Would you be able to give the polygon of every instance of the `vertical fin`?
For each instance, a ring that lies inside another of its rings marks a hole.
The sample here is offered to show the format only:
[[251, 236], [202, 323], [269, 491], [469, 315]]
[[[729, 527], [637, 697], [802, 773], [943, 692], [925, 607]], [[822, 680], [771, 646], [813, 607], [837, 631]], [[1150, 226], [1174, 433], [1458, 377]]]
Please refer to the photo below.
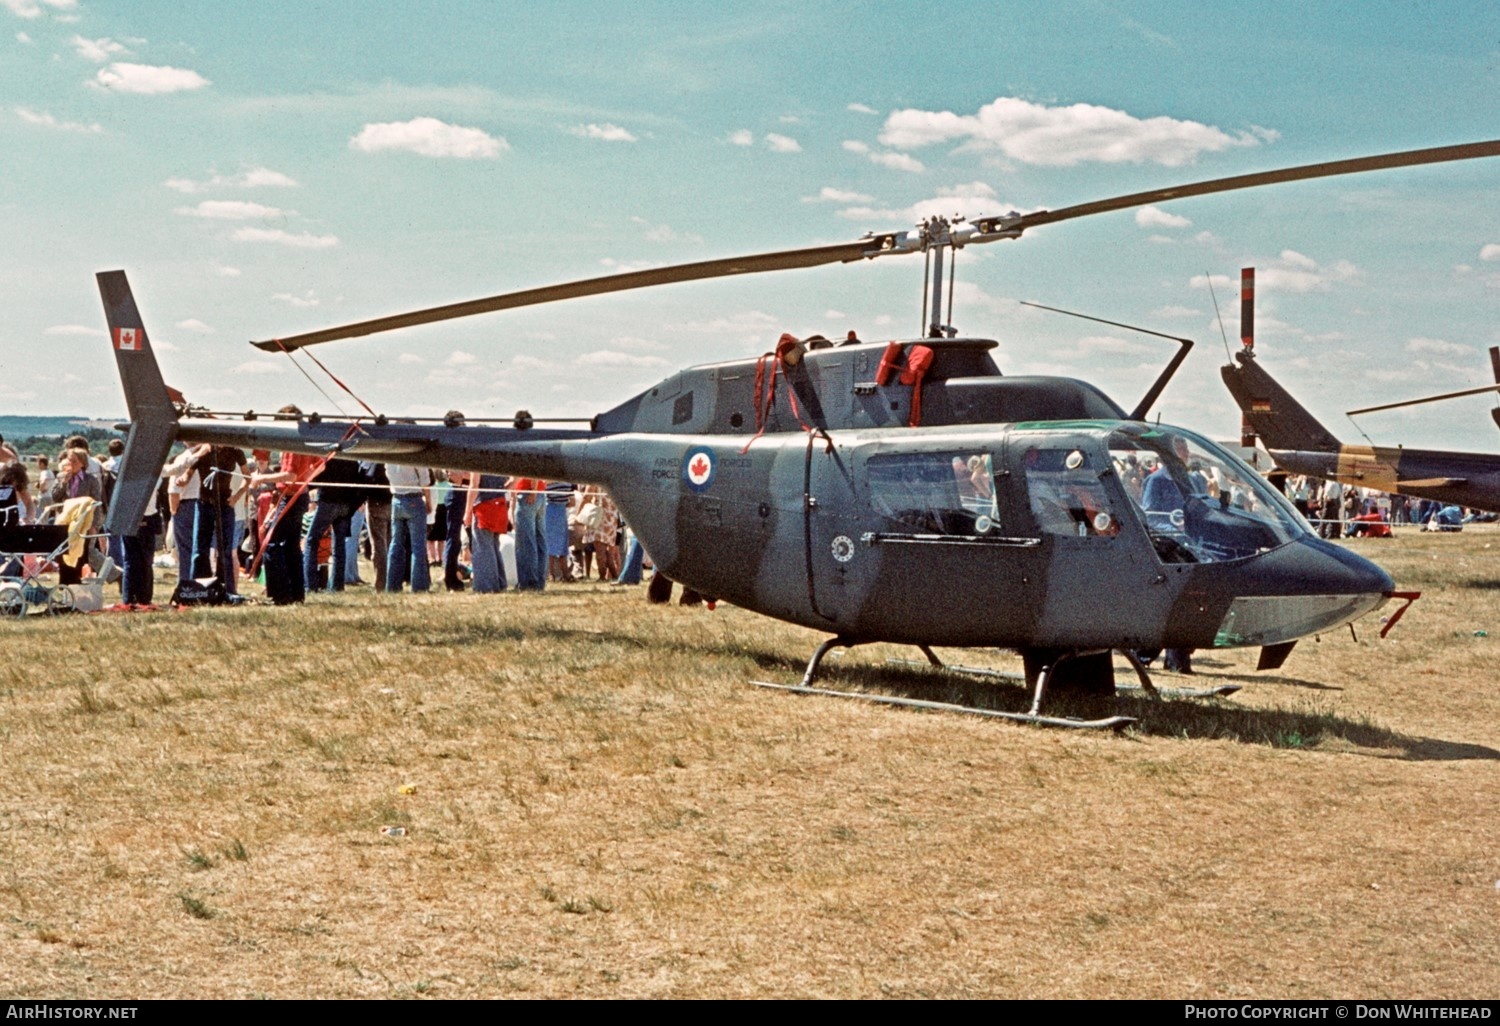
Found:
[[1222, 378], [1248, 422], [1263, 441], [1268, 450], [1322, 452], [1337, 452], [1341, 448], [1338, 440], [1300, 404], [1248, 354], [1241, 352], [1237, 357], [1238, 367], [1231, 364], [1222, 368]]
[[159, 481], [161, 470], [177, 436], [177, 413], [163, 380], [124, 271], [109, 271], [96, 274], [111, 341], [130, 417], [130, 427], [105, 529], [112, 534], [133, 534]]
[[[1500, 385], [1500, 346], [1492, 346], [1489, 350], [1492, 366], [1496, 383]], [[1492, 408], [1492, 416], [1496, 423], [1497, 427], [1500, 427], [1500, 407]]]

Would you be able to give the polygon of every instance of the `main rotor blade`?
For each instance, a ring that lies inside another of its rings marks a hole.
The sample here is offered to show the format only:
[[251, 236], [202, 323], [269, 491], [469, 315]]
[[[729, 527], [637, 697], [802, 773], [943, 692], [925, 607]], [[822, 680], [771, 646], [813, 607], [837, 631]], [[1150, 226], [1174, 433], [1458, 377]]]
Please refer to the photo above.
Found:
[[1494, 140], [1362, 157], [1248, 174], [1136, 193], [1048, 211], [1041, 211], [1006, 220], [1007, 226], [1020, 229], [1175, 199], [1301, 180], [1500, 155], [1500, 140]]
[[[916, 236], [909, 232], [882, 233], [851, 242], [663, 267], [505, 293], [486, 298], [409, 312], [252, 344], [266, 351], [291, 350], [311, 345], [512, 308], [671, 283], [776, 270], [809, 267], [920, 250], [947, 243], [947, 239], [929, 239], [925, 226]], [[1031, 227], [1168, 200], [1306, 179], [1500, 155], [1500, 140], [1496, 140], [1350, 159], [1249, 174], [1149, 191], [1047, 211], [980, 219], [971, 223], [982, 233], [966, 240], [967, 244], [1015, 238]]]
[[277, 339], [251, 343], [266, 351], [291, 350], [311, 345], [506, 309], [672, 283], [750, 273], [817, 266], [837, 262], [850, 262], [888, 250], [890, 235], [857, 240], [853, 242], [722, 259], [643, 270], [523, 290], [384, 317]]

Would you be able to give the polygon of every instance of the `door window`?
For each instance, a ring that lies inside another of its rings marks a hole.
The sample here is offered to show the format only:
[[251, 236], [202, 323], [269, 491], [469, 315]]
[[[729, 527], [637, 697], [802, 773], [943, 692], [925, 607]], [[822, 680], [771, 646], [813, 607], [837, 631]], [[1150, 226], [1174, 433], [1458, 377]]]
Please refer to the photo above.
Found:
[[866, 465], [873, 507], [886, 521], [888, 530], [922, 534], [985, 535], [999, 530], [992, 459], [989, 453], [963, 452], [889, 454], [872, 457]]

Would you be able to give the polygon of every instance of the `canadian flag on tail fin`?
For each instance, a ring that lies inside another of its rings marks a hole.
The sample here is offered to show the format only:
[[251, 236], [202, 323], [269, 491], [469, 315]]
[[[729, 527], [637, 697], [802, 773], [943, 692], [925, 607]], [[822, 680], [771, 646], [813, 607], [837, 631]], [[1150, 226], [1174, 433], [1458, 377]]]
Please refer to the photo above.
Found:
[[144, 331], [138, 328], [122, 327], [115, 327], [114, 332], [114, 348], [119, 351], [141, 351], [144, 345]]

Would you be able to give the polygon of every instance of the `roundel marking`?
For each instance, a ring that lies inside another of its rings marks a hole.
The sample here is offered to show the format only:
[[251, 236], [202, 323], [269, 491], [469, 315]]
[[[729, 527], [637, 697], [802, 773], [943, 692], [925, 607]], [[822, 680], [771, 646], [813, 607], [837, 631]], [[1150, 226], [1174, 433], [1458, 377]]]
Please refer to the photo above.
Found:
[[686, 453], [682, 466], [682, 477], [688, 488], [695, 492], [704, 492], [712, 485], [716, 472], [716, 461], [711, 450], [706, 447], [694, 447]]
[[831, 552], [834, 559], [841, 563], [847, 563], [852, 559], [855, 553], [855, 545], [849, 537], [841, 535], [834, 538], [831, 543]]

